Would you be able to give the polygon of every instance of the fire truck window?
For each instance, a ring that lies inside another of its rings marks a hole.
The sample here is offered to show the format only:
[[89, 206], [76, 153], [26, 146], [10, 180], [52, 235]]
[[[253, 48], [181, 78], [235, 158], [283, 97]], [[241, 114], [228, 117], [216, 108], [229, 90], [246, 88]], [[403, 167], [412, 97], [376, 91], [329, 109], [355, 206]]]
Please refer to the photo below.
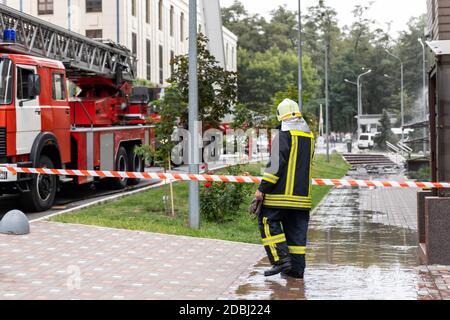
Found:
[[18, 100], [31, 100], [35, 98], [36, 97], [31, 97], [28, 95], [29, 91], [29, 85], [28, 80], [29, 76], [34, 74], [33, 70], [24, 69], [19, 67], [17, 69], [17, 96]]
[[12, 100], [12, 64], [10, 60], [6, 59], [0, 59], [0, 105], [10, 104]]
[[52, 89], [52, 94], [53, 100], [57, 100], [61, 101], [66, 99], [65, 95], [64, 78], [64, 74], [55, 73], [53, 74]]

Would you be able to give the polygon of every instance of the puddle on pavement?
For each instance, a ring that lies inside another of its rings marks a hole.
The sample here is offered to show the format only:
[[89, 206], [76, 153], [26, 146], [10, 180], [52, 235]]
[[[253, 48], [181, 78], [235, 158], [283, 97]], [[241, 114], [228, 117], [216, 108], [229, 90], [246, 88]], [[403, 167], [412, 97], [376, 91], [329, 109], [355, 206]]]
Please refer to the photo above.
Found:
[[418, 299], [417, 288], [419, 277], [416, 269], [418, 265], [416, 233], [410, 230], [376, 223], [373, 222], [373, 217], [376, 213], [358, 210], [359, 189], [335, 189], [312, 218], [310, 226], [308, 250], [308, 265], [304, 281], [286, 280], [278, 276], [266, 279], [262, 274], [265, 269], [269, 267], [267, 260], [261, 261], [249, 276], [241, 285], [234, 287], [232, 297], [239, 299], [353, 299]]

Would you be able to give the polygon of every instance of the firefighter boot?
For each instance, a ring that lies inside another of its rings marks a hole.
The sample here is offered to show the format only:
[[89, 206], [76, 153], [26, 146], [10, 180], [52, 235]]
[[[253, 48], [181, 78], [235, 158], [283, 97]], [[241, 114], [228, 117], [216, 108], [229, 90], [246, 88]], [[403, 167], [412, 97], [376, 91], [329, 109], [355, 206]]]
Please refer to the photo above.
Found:
[[290, 270], [286, 271], [283, 271], [281, 274], [282, 277], [286, 279], [290, 278], [297, 279], [301, 280], [304, 279], [304, 274], [305, 273], [296, 271]]
[[264, 274], [265, 277], [269, 277], [285, 272], [289, 271], [291, 268], [291, 262], [289, 258], [284, 258], [286, 259], [281, 260], [274, 265], [271, 269], [265, 271]]

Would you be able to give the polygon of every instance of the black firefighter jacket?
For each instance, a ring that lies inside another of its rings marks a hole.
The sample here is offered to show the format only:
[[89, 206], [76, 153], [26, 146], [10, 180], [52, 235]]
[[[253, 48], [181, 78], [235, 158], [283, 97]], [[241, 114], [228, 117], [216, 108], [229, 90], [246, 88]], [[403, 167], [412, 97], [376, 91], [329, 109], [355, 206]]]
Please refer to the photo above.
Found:
[[263, 204], [265, 207], [285, 209], [308, 210], [312, 209], [312, 161], [314, 154], [314, 149], [315, 143], [313, 134], [300, 131], [281, 131], [277, 137], [275, 137], [272, 147], [271, 159], [265, 171], [259, 190], [266, 195]]

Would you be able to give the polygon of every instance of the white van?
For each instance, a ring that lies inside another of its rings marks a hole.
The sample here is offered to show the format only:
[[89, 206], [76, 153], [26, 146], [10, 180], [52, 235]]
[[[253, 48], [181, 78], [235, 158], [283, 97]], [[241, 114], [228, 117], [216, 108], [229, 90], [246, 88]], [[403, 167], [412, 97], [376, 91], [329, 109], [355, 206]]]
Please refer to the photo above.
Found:
[[361, 134], [358, 140], [358, 147], [360, 150], [367, 149], [373, 149], [375, 144], [375, 134], [365, 133], [363, 134]]

